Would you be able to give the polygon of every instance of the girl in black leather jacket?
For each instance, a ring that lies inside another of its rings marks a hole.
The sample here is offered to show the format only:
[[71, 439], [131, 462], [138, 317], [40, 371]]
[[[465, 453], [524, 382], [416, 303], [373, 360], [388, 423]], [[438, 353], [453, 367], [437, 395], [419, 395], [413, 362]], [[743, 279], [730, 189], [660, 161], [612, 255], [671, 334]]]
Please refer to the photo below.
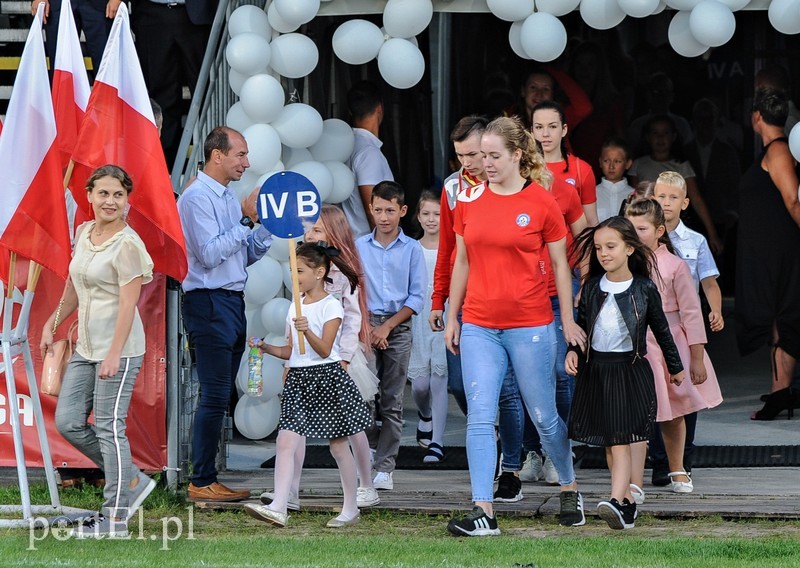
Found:
[[589, 270], [582, 287], [577, 323], [587, 332], [587, 350], [583, 354], [571, 346], [566, 361], [567, 372], [578, 375], [568, 431], [571, 439], [605, 447], [612, 479], [611, 498], [598, 504], [598, 514], [614, 529], [633, 528], [637, 508], [630, 490], [631, 470], [631, 445], [648, 440], [656, 415], [656, 398], [652, 369], [645, 359], [647, 327], [651, 328], [663, 352], [673, 383], [680, 384], [684, 377], [683, 367], [663, 312], [659, 292], [649, 276], [654, 266], [652, 252], [640, 241], [632, 224], [622, 217], [613, 217], [583, 232], [575, 242], [577, 249], [589, 263]]

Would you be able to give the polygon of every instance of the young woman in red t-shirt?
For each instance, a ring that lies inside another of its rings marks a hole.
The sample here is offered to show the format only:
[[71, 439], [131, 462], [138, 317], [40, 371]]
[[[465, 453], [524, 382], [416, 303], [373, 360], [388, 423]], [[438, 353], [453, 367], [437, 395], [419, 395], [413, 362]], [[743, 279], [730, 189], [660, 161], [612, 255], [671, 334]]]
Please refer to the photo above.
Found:
[[588, 225], [595, 226], [598, 222], [597, 212], [596, 181], [592, 168], [588, 163], [569, 152], [566, 142], [566, 137], [568, 128], [563, 108], [555, 101], [542, 101], [535, 106], [532, 113], [532, 133], [544, 157], [548, 169], [557, 180], [565, 181], [575, 187], [580, 197]]
[[[454, 535], [482, 536], [499, 534], [492, 507], [494, 466], [496, 449], [494, 428], [500, 390], [509, 360], [516, 374], [523, 401], [536, 422], [545, 450], [554, 462], [562, 486], [560, 524], [575, 526], [584, 524], [582, 498], [578, 492], [566, 428], [556, 411], [554, 369], [556, 350], [556, 327], [547, 288], [547, 271], [543, 249], [548, 249], [561, 303], [572, 306], [571, 275], [566, 253], [564, 217], [554, 197], [544, 188], [553, 181], [531, 135], [516, 118], [501, 117], [491, 122], [481, 138], [481, 149], [488, 181], [460, 194], [455, 212], [456, 256], [451, 278], [450, 303], [444, 339], [452, 352], [460, 349], [468, 409], [466, 442], [475, 509], [465, 517], [451, 520], [447, 529]], [[585, 344], [585, 334], [576, 326], [570, 309], [562, 313], [563, 334], [571, 344]], [[456, 316], [463, 306], [463, 330]]]

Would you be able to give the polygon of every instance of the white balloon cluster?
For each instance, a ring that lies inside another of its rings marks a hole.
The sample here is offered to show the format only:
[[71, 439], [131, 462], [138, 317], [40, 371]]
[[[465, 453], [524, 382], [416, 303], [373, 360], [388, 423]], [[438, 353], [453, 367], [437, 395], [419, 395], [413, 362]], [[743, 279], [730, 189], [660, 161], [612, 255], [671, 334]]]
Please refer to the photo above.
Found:
[[[318, 64], [318, 50], [313, 41], [295, 30], [315, 17], [321, 0], [273, 0], [267, 12], [253, 5], [242, 5], [231, 14], [228, 24], [230, 39], [225, 55], [230, 66], [229, 83], [240, 100], [231, 106], [226, 116], [226, 125], [241, 132], [248, 143], [250, 167], [239, 181], [229, 186], [241, 200], [275, 173], [288, 169], [304, 175], [315, 185], [323, 202], [338, 203], [347, 199], [355, 186], [355, 176], [345, 163], [353, 152], [354, 133], [348, 124], [338, 119], [325, 119], [312, 107], [303, 103], [286, 104], [286, 96], [279, 77], [298, 78], [308, 75]], [[274, 238], [268, 255], [248, 267], [245, 301], [248, 337], [260, 337], [272, 345], [285, 345], [285, 319], [291, 302], [280, 294], [284, 286], [291, 288], [289, 261], [289, 240]], [[234, 412], [235, 423], [242, 434], [253, 439], [262, 439], [277, 428], [280, 411], [277, 395], [282, 389], [283, 362], [266, 355], [262, 358], [263, 394], [259, 398], [246, 395], [248, 368], [246, 354], [237, 376], [237, 386], [243, 394]], [[384, 43], [383, 34], [379, 29], [380, 43]]]
[[333, 52], [345, 63], [356, 65], [367, 63], [377, 57], [379, 70], [384, 80], [395, 88], [406, 89], [416, 85], [424, 75], [425, 67], [425, 60], [417, 45], [415, 37], [427, 28], [432, 18], [433, 10], [432, 0], [388, 0], [383, 13], [383, 30], [371, 22], [361, 19], [350, 20], [337, 27], [332, 39]]

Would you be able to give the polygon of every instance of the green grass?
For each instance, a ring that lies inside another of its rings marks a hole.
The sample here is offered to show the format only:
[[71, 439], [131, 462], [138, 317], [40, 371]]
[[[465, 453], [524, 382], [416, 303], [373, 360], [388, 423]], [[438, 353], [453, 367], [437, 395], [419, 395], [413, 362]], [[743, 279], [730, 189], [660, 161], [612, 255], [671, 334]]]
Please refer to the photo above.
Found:
[[[334, 514], [304, 513], [292, 515], [288, 529], [275, 529], [237, 512], [202, 512], [160, 488], [148, 499], [144, 523], [131, 522], [131, 540], [82, 542], [69, 539], [61, 540], [42, 530], [0, 530], [0, 566], [102, 566], [150, 567], [189, 566], [229, 567], [300, 566], [348, 567], [353, 566], [455, 566], [540, 568], [557, 567], [704, 567], [727, 568], [750, 567], [790, 567], [800, 565], [800, 522], [732, 522], [717, 518], [686, 520], [661, 520], [650, 517], [641, 518], [633, 531], [611, 531], [596, 519], [589, 519], [586, 528], [560, 528], [553, 519], [501, 518], [502, 536], [495, 538], [454, 538], [446, 534], [446, 518], [377, 511], [364, 512], [361, 523], [342, 532], [323, 527]], [[63, 492], [64, 505], [94, 509], [103, 501], [99, 489]], [[0, 503], [19, 502], [18, 492], [11, 488], [0, 488]], [[41, 485], [33, 488], [33, 502], [47, 502], [47, 492]], [[177, 538], [177, 518], [181, 522], [182, 534]], [[193, 532], [190, 539], [187, 531], [191, 523]]]

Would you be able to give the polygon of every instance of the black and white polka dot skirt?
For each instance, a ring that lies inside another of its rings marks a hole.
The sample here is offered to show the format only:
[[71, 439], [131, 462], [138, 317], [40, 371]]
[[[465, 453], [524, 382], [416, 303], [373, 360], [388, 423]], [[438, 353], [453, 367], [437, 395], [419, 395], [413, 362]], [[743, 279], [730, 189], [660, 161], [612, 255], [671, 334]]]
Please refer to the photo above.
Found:
[[349, 436], [365, 430], [373, 422], [368, 406], [351, 378], [338, 361], [307, 367], [290, 368], [283, 391], [279, 429], [288, 430], [307, 437], [330, 439]]

